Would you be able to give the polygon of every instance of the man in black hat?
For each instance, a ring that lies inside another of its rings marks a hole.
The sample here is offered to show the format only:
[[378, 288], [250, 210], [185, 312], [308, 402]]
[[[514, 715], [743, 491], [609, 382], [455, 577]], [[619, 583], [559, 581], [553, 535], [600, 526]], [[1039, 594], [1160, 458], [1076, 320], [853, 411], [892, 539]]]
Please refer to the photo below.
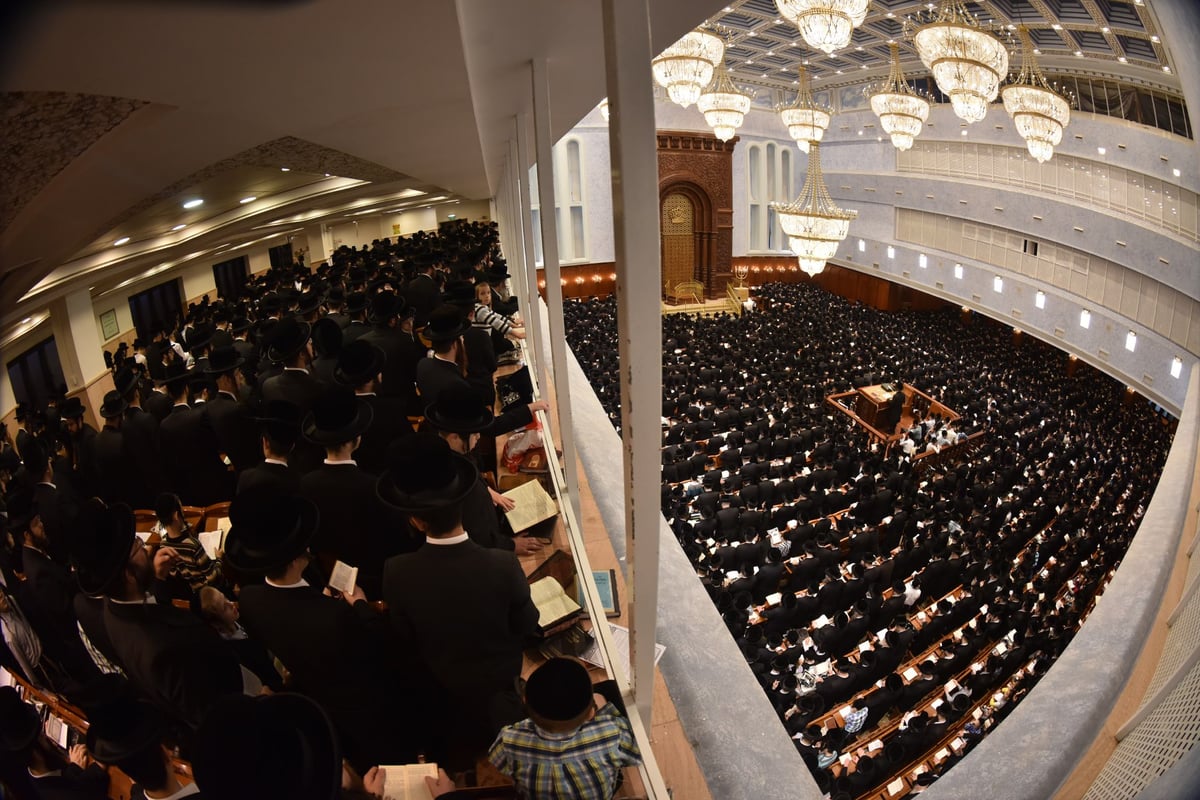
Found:
[[27, 768], [27, 775], [4, 776], [6, 782], [14, 780], [13, 791], [31, 792], [28, 796], [53, 800], [107, 800], [109, 779], [107, 772], [89, 758], [84, 744], [71, 747], [68, 760], [43, 732], [41, 715], [32, 704], [24, 702], [13, 686], [0, 687], [0, 749]]
[[402, 517], [378, 498], [375, 489], [376, 476], [363, 470], [353, 458], [362, 434], [372, 426], [373, 412], [367, 402], [345, 387], [331, 387], [302, 422], [302, 434], [309, 441], [324, 448], [326, 456], [321, 466], [301, 477], [301, 492], [317, 505], [322, 517], [312, 546], [326, 575], [330, 574], [335, 562], [340, 560], [359, 569], [359, 581], [368, 592], [378, 596], [383, 563], [390, 556], [415, 549], [419, 542], [408, 542], [398, 534], [402, 527]]
[[[307, 324], [288, 317], [278, 322], [270, 332], [267, 356], [268, 360], [284, 365], [281, 372], [262, 381], [261, 386], [261, 398], [267, 402], [281, 400], [291, 402], [300, 408], [302, 415], [307, 414], [324, 391], [324, 387], [309, 371], [312, 354], [310, 339], [311, 327]], [[321, 447], [306, 441], [299, 441], [290, 461], [291, 466], [304, 474], [319, 466], [324, 455]]]
[[88, 721], [86, 744], [88, 753], [98, 762], [116, 767], [133, 781], [129, 796], [131, 800], [181, 800], [185, 798], [201, 799], [200, 788], [194, 783], [185, 785], [180, 781], [171, 750], [164, 741], [169, 731], [167, 721], [154, 706], [138, 698], [130, 683], [116, 676], [110, 676], [92, 690], [94, 695], [84, 706]]
[[427, 404], [436, 403], [441, 391], [451, 386], [468, 386], [463, 365], [465, 355], [461, 337], [470, 327], [470, 323], [463, 319], [458, 310], [451, 306], [442, 306], [433, 311], [423, 333], [431, 342], [433, 354], [421, 359], [416, 368], [416, 382], [422, 400]]
[[223, 694], [241, 692], [243, 687], [241, 668], [231, 647], [195, 616], [168, 603], [154, 603], [149, 594], [156, 581], [165, 580], [176, 554], [170, 547], [160, 547], [152, 556], [134, 533], [134, 516], [127, 506], [90, 505], [71, 548], [80, 590], [89, 595], [105, 595], [104, 626], [121, 666], [133, 684], [165, 713], [190, 728], [197, 726], [212, 703]]
[[[159, 418], [142, 408], [141, 403], [145, 393], [143, 381], [135, 370], [121, 369], [114, 376], [114, 385], [126, 403], [121, 428], [126, 459], [137, 479], [139, 488], [134, 508], [149, 508], [158, 492], [165, 490], [166, 485], [160, 449]], [[175, 363], [165, 369], [164, 378], [183, 374], [182, 363]]]
[[22, 608], [42, 643], [44, 652], [65, 674], [66, 681], [57, 687], [60, 691], [67, 692], [99, 674], [79, 637], [73, 603], [77, 589], [74, 578], [65, 566], [55, 561], [50, 554], [50, 543], [40, 510], [27, 495], [11, 497], [9, 509], [9, 529], [21, 545], [21, 563], [25, 578], [21, 587]]
[[53, 453], [49, 442], [34, 440], [27, 448], [25, 465], [28, 477], [33, 482], [32, 491], [33, 502], [45, 527], [47, 537], [46, 548], [50, 557], [65, 566], [67, 562], [67, 540], [79, 512], [78, 498], [67, 488], [60, 488], [54, 481]]
[[524, 702], [529, 718], [503, 728], [490, 749], [489, 760], [497, 769], [514, 780], [521, 796], [612, 798], [621, 783], [621, 769], [641, 763], [641, 755], [628, 722], [619, 709], [594, 687], [586, 667], [574, 659], [552, 658], [537, 668], [524, 684]]
[[[442, 392], [438, 402], [429, 406], [425, 413], [426, 420], [449, 445], [452, 451], [469, 458], [479, 440], [482, 433], [492, 433], [495, 423], [492, 412], [484, 407], [478, 394], [469, 388], [451, 387]], [[463, 526], [472, 540], [482, 546], [514, 551], [520, 556], [529, 555], [540, 551], [544, 544], [533, 536], [512, 537], [503, 531], [511, 529], [501, 523], [497, 509], [511, 510], [513, 502], [490, 488], [481, 477], [477, 477], [476, 484], [462, 502], [462, 514]]]
[[388, 290], [376, 295], [371, 304], [372, 329], [360, 338], [381, 349], [385, 356], [379, 393], [401, 398], [407, 409], [413, 409], [417, 403], [415, 383], [416, 365], [424, 355], [424, 349], [413, 337], [410, 324], [406, 331], [401, 320], [411, 321], [412, 307], [406, 306], [405, 299]]
[[469, 460], [451, 451], [447, 442], [432, 434], [419, 433], [388, 450], [388, 469], [379, 480], [378, 492], [385, 501], [408, 514], [412, 525], [426, 537], [426, 544], [415, 552], [390, 558], [384, 567], [383, 592], [394, 627], [402, 639], [415, 642], [420, 656], [449, 693], [460, 725], [454, 739], [470, 752], [479, 750], [502, 726], [523, 716], [512, 682], [521, 672], [524, 647], [538, 635], [538, 611], [530, 599], [529, 588], [517, 557], [510, 552], [482, 547], [470, 540], [462, 524], [462, 502], [477, 484], [477, 470]]
[[[186, 374], [173, 378], [168, 384], [168, 391], [174, 402], [173, 410], [160, 424], [160, 442], [163, 461], [170, 489], [180, 496], [186, 505], [205, 506], [230, 499], [233, 494], [233, 474], [229, 472], [221, 457], [218, 442], [204, 407], [193, 407], [188, 404], [188, 378]], [[150, 508], [157, 499], [157, 495], [138, 508]]]
[[349, 344], [370, 331], [370, 327], [366, 321], [366, 312], [369, 304], [367, 295], [362, 291], [352, 291], [346, 297], [346, 313], [349, 319], [348, 323], [343, 329], [342, 345]]
[[356, 396], [368, 404], [373, 414], [372, 424], [361, 434], [361, 442], [354, 455], [355, 460], [368, 472], [378, 476], [384, 469], [386, 449], [395, 439], [412, 434], [412, 426], [408, 419], [405, 404], [399, 397], [381, 395], [377, 392], [385, 357], [383, 352], [364, 337], [348, 345], [339, 353], [333, 377], [337, 384], [352, 388]]
[[312, 324], [312, 340], [314, 356], [310, 366], [310, 373], [320, 382], [327, 385], [333, 382], [333, 372], [338, 354], [342, 347], [342, 329], [335, 321], [328, 318], [322, 318]]
[[245, 361], [232, 346], [213, 349], [209, 357], [209, 366], [206, 375], [215, 382], [217, 389], [215, 396], [206, 404], [204, 409], [220, 449], [229, 459], [238, 473], [261, 461], [261, 453], [257, 446], [255, 426], [248, 408], [239, 398], [240, 370]]
[[113, 390], [105, 394], [98, 412], [105, 422], [102, 428], [97, 434], [94, 448], [96, 463], [97, 479], [95, 494], [109, 502], [136, 503], [143, 492], [136, 467], [127, 460], [122, 427], [127, 404], [118, 391]]
[[75, 484], [80, 495], [84, 497], [93, 496], [98, 478], [95, 462], [95, 443], [97, 432], [92, 426], [83, 420], [85, 408], [78, 396], [65, 399], [60, 411], [63, 427], [69, 438], [69, 447], [73, 469]]
[[300, 435], [301, 414], [295, 404], [285, 401], [273, 401], [265, 404], [262, 413], [256, 419], [259, 424], [259, 440], [261, 444], [263, 458], [261, 462], [239, 473], [236, 494], [256, 488], [270, 486], [293, 493], [300, 493], [299, 474], [288, 465], [289, 458]]
[[432, 274], [438, 257], [427, 250], [413, 255], [409, 260], [417, 273], [404, 286], [403, 293], [407, 301], [415, 310], [417, 328], [423, 326], [438, 303], [438, 288]]
[[[496, 393], [495, 382], [495, 372], [498, 365], [490, 329], [472, 324], [462, 335], [463, 344], [466, 355], [466, 381], [479, 392], [488, 408], [494, 406]], [[472, 321], [476, 302], [475, 289], [469, 281], [460, 280], [447, 284], [444, 299], [447, 305], [457, 308], [462, 314], [465, 320]]]
[[412, 663], [405, 660], [384, 618], [369, 605], [361, 588], [335, 599], [303, 579], [311, 561], [309, 546], [317, 533], [320, 518], [316, 506], [306, 497], [261, 490], [238, 495], [230, 509], [232, 526], [226, 540], [225, 560], [241, 574], [264, 576], [264, 583], [244, 586], [240, 598], [240, 621], [252, 638], [264, 643], [289, 671], [291, 686], [316, 700], [329, 713], [347, 745], [347, 755], [359, 769], [378, 763], [414, 761], [419, 745], [431, 742], [429, 720], [417, 713], [416, 692], [430, 693], [429, 678], [419, 679]]

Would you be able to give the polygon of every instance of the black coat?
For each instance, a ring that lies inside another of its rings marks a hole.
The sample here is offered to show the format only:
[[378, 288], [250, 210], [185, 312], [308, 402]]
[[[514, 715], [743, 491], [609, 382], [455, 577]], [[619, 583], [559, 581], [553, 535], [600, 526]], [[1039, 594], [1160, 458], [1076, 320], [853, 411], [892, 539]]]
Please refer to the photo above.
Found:
[[209, 423], [216, 437], [220, 450], [228, 456], [236, 471], [240, 472], [259, 463], [263, 459], [258, 428], [246, 406], [231, 395], [219, 391], [218, 395], [203, 406], [204, 412], [208, 417]]
[[192, 727], [198, 726], [207, 711], [219, 697], [243, 691], [241, 669], [231, 646], [193, 614], [166, 604], [146, 603], [115, 603], [110, 599], [105, 602], [105, 626], [120, 664], [131, 681], [154, 703], [180, 722]]
[[454, 386], [471, 386], [455, 364], [432, 357], [425, 357], [418, 364], [416, 370], [416, 380], [422, 402], [426, 407], [436, 403], [441, 391]]
[[100, 675], [79, 638], [74, 606], [76, 583], [69, 571], [39, 551], [28, 546], [23, 549], [22, 560], [25, 577], [25, 610], [32, 624], [37, 631], [47, 654], [72, 678], [81, 683]]
[[342, 600], [325, 596], [315, 587], [280, 588], [262, 584], [244, 587], [240, 597], [241, 622], [252, 638], [263, 643], [288, 669], [294, 689], [312, 697], [328, 712], [340, 733], [349, 758], [359, 769], [396, 759], [411, 760], [416, 756], [416, 743], [428, 741], [428, 726], [412, 712], [416, 709], [409, 695], [416, 689], [429, 692], [428, 681], [418, 682], [415, 665], [398, 660], [400, 649], [384, 617], [360, 601], [353, 608]]
[[153, 415], [139, 408], [129, 408], [125, 413], [122, 429], [126, 458], [137, 479], [137, 485], [133, 504], [133, 508], [153, 508], [159, 493], [168, 489], [161, 449], [159, 422]]
[[265, 487], [276, 488], [287, 494], [295, 494], [300, 492], [300, 475], [288, 465], [278, 464], [264, 461], [241, 472], [238, 477], [235, 494], [239, 494], [245, 491]]
[[359, 396], [371, 407], [373, 414], [371, 425], [362, 435], [360, 446], [354, 453], [354, 458], [365, 471], [377, 476], [383, 472], [386, 466], [386, 452], [389, 445], [396, 439], [413, 434], [412, 426], [408, 419], [406, 406], [401, 398], [371, 394]]
[[407, 412], [416, 415], [422, 411], [416, 395], [416, 365], [425, 355], [425, 348], [413, 339], [412, 334], [398, 328], [376, 326], [360, 338], [379, 348], [385, 354], [385, 363], [382, 370], [382, 382], [378, 390], [381, 395], [400, 398]]
[[221, 461], [215, 436], [203, 407], [193, 408], [177, 404], [159, 428], [164, 463], [171, 488], [185, 505], [204, 506], [232, 499], [234, 484], [233, 475]]

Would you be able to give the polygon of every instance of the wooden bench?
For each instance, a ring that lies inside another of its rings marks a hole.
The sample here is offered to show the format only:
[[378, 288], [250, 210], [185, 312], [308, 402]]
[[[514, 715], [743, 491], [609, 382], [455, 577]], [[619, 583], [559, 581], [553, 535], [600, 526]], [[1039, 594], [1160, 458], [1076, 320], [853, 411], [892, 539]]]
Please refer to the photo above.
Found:
[[686, 302], [701, 304], [705, 303], [705, 285], [699, 281], [692, 280], [678, 283], [675, 287], [669, 290], [666, 298], [668, 303], [679, 304]]

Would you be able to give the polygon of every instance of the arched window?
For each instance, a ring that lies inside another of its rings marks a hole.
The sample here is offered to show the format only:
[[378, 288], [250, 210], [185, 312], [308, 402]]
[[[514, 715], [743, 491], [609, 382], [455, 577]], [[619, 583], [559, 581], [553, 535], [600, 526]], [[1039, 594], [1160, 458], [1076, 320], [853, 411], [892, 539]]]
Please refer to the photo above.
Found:
[[787, 239], [783, 234], [776, 212], [769, 207], [772, 202], [788, 203], [793, 199], [792, 158], [789, 146], [769, 142], [765, 144], [757, 143], [748, 145], [747, 177], [749, 200], [749, 251], [754, 252], [785, 252], [789, 250]]
[[[555, 181], [555, 217], [558, 229], [560, 263], [587, 261], [586, 239], [586, 223], [582, 144], [579, 139], [573, 138], [558, 142], [552, 150]], [[544, 260], [541, 233], [541, 213], [537, 183], [537, 169], [535, 164], [530, 171], [530, 188], [531, 214], [534, 231], [534, 246], [535, 264], [542, 267]]]

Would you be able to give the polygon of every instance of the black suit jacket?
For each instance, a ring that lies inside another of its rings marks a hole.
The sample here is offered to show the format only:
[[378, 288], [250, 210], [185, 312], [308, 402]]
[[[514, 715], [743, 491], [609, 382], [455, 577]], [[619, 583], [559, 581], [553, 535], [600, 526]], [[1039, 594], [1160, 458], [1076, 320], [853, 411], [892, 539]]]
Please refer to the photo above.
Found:
[[420, 414], [415, 388], [416, 372], [416, 365], [425, 354], [425, 348], [416, 342], [411, 334], [398, 327], [393, 328], [376, 326], [359, 338], [383, 350], [386, 359], [382, 371], [382, 382], [379, 389], [380, 394], [400, 398], [404, 404], [405, 409], [414, 414]]
[[204, 506], [231, 499], [234, 485], [233, 476], [221, 461], [215, 436], [203, 407], [195, 408], [177, 405], [160, 425], [160, 437], [165, 466], [171, 487], [185, 505]]
[[316, 504], [320, 513], [319, 528], [312, 542], [312, 548], [327, 571], [332, 569], [334, 561], [340, 560], [359, 569], [359, 582], [369, 597], [378, 597], [383, 564], [387, 558], [414, 548], [404, 546], [404, 538], [399, 535], [404, 528], [404, 519], [400, 513], [380, 500], [375, 489], [376, 477], [353, 464], [324, 464], [301, 478], [301, 492]]
[[105, 427], [97, 435], [94, 446], [97, 475], [96, 494], [110, 504], [120, 502], [139, 508], [138, 500], [143, 491], [135, 466], [128, 457], [124, 445], [124, 437], [121, 430]]
[[266, 487], [276, 488], [288, 494], [300, 493], [300, 475], [288, 465], [278, 464], [264, 461], [239, 473], [236, 488], [236, 495], [251, 489]]
[[231, 395], [221, 392], [203, 407], [220, 448], [229, 458], [238, 473], [262, 461], [262, 454], [258, 429], [247, 407]]
[[320, 397], [323, 391], [323, 385], [309, 373], [291, 369], [285, 369], [279, 374], [266, 379], [262, 384], [262, 397], [264, 401], [281, 400], [296, 404], [304, 415], [311, 411], [313, 403]]
[[35, 789], [37, 798], [44, 800], [107, 800], [109, 777], [103, 767], [93, 763], [86, 770], [72, 764], [62, 770], [61, 774], [38, 778], [31, 778], [30, 783]]
[[170, 412], [173, 405], [173, 401], [167, 394], [157, 391], [151, 391], [142, 399], [141, 404], [146, 411], [160, 421], [166, 417]]
[[438, 304], [438, 289], [432, 277], [423, 273], [419, 273], [406, 283], [402, 293], [407, 303], [416, 309], [416, 325], [423, 325], [428, 318], [429, 314]]
[[354, 458], [365, 471], [377, 476], [383, 472], [386, 466], [386, 452], [389, 445], [397, 439], [413, 433], [412, 426], [407, 417], [408, 411], [403, 400], [398, 397], [391, 397], [373, 394], [360, 396], [372, 409], [373, 415], [370, 427], [363, 433], [360, 445], [354, 454]]
[[485, 698], [497, 692], [509, 691], [522, 668], [523, 648], [538, 631], [538, 612], [531, 600], [525, 576], [514, 553], [484, 548], [469, 540], [455, 545], [425, 544], [417, 552], [390, 558], [384, 568], [383, 593], [393, 624], [402, 637], [409, 639], [440, 682], [459, 698]]
[[240, 692], [242, 688], [241, 669], [231, 646], [191, 613], [168, 605], [152, 603], [116, 603], [108, 599], [105, 604], [104, 623], [118, 660], [129, 678], [148, 698], [174, 718], [191, 727], [199, 725], [208, 709], [221, 696]]
[[38, 483], [34, 489], [34, 501], [49, 541], [48, 555], [55, 561], [65, 566], [68, 562], [67, 549], [69, 540], [78, 517], [79, 509], [77, 500], [71, 493], [46, 483]]
[[75, 680], [81, 683], [98, 676], [99, 673], [79, 638], [74, 606], [76, 583], [68, 570], [37, 550], [27, 546], [23, 548], [22, 561], [25, 577], [25, 610], [37, 632], [47, 653]]
[[327, 711], [338, 728], [353, 764], [370, 766], [390, 759], [415, 757], [415, 742], [428, 740], [428, 728], [412, 715], [414, 708], [409, 698], [414, 689], [429, 692], [429, 679], [418, 679], [413, 662], [400, 660], [400, 648], [384, 617], [361, 601], [352, 607], [342, 600], [328, 597], [315, 587], [280, 588], [262, 584], [244, 587], [240, 597], [241, 622], [252, 638], [263, 643], [288, 669], [294, 689], [312, 697]]
[[439, 395], [444, 389], [455, 386], [471, 386], [455, 364], [432, 357], [425, 357], [418, 363], [416, 371], [416, 380], [422, 402], [426, 407], [437, 402]]

